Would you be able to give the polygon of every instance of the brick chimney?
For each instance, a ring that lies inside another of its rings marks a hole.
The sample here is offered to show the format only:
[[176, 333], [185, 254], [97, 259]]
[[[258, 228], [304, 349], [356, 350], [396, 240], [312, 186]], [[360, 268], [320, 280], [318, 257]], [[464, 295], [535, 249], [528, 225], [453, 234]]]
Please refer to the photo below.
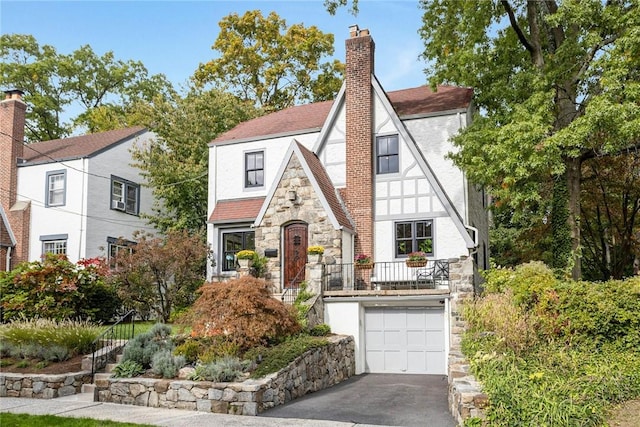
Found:
[[[10, 268], [15, 267], [17, 263], [28, 259], [29, 239], [30, 203], [22, 202], [17, 207], [17, 188], [18, 182], [17, 169], [18, 159], [22, 158], [24, 154], [23, 144], [25, 132], [26, 105], [22, 99], [23, 92], [19, 90], [5, 90], [6, 98], [0, 104], [0, 201], [7, 215], [12, 230], [16, 238], [16, 246], [11, 256]], [[4, 268], [4, 260], [2, 262]]]
[[26, 105], [22, 100], [23, 91], [17, 90], [10, 90], [5, 91], [6, 99], [0, 102], [0, 200], [7, 213], [16, 202], [17, 182], [17, 159], [23, 157], [23, 144], [25, 128], [25, 121]]
[[373, 117], [372, 76], [374, 69], [374, 53], [375, 45], [368, 31], [355, 25], [350, 27], [350, 37], [346, 41], [346, 165], [346, 187], [343, 194], [348, 209], [355, 222], [357, 235], [355, 241], [355, 254], [363, 253], [374, 257], [374, 174]]

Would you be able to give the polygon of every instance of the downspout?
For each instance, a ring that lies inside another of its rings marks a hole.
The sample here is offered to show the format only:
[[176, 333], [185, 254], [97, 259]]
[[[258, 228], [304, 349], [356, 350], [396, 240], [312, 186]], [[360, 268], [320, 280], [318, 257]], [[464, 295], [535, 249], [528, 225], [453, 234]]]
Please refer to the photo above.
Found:
[[9, 271], [11, 270], [10, 265], [11, 267], [11, 261], [10, 263], [11, 258], [11, 254], [12, 248], [10, 245], [9, 247], [7, 247], [6, 259], [5, 264], [6, 262], [5, 271]]
[[464, 225], [466, 229], [472, 230], [474, 238], [474, 246], [473, 248], [469, 248], [470, 250], [469, 254], [472, 255], [476, 253], [478, 249], [479, 244], [478, 239], [478, 233], [479, 233], [477, 228], [466, 224]]

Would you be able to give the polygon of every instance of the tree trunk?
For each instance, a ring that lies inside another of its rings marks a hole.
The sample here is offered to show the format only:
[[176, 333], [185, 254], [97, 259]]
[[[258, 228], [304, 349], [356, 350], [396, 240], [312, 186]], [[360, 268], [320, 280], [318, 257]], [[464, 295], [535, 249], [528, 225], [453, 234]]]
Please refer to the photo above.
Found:
[[581, 270], [581, 257], [580, 250], [581, 238], [580, 233], [581, 229], [580, 218], [580, 204], [581, 182], [581, 164], [582, 162], [580, 158], [566, 158], [566, 173], [568, 200], [568, 212], [567, 225], [570, 231], [571, 243], [571, 260], [573, 264], [572, 273], [573, 280], [580, 280], [582, 275]]

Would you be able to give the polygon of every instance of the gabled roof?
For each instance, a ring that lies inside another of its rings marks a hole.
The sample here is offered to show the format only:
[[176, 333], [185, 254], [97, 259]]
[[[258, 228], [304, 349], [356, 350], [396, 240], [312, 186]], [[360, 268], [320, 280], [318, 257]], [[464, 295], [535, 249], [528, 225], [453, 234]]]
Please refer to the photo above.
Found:
[[[326, 101], [292, 107], [244, 122], [214, 139], [211, 144], [268, 138], [280, 135], [284, 136], [319, 131], [325, 123], [334, 101]], [[414, 88], [388, 92], [387, 95], [398, 116], [424, 115], [434, 113], [468, 108], [472, 99], [473, 89], [448, 86], [439, 86], [434, 93], [427, 85]]]
[[259, 197], [255, 198], [235, 199], [223, 200], [219, 200], [216, 205], [210, 217], [208, 222], [213, 223], [247, 222], [253, 222], [257, 216], [264, 202], [265, 198], [263, 197]]
[[353, 230], [355, 227], [347, 214], [346, 207], [342, 202], [336, 189], [331, 181], [329, 176], [317, 155], [296, 141], [296, 144], [311, 172], [329, 206], [331, 212], [335, 217], [338, 223], [341, 227]]
[[347, 211], [329, 177], [320, 161], [315, 154], [294, 139], [284, 157], [274, 183], [271, 187], [269, 192], [254, 222], [254, 226], [259, 226], [275, 194], [278, 184], [281, 180], [292, 157], [296, 155], [304, 171], [320, 201], [332, 224], [335, 229], [341, 229], [353, 232], [355, 228], [348, 216]]
[[24, 160], [28, 163], [45, 163], [91, 157], [114, 145], [125, 141], [131, 138], [138, 136], [146, 131], [145, 127], [138, 126], [86, 135], [39, 142], [24, 145]]

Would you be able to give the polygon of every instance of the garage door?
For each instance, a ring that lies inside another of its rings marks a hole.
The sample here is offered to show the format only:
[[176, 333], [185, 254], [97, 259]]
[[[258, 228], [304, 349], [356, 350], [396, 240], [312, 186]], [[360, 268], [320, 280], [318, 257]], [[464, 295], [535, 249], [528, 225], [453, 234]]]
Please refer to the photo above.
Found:
[[444, 309], [440, 307], [429, 308], [423, 307], [412, 307], [394, 308], [387, 307], [383, 308], [365, 308], [365, 327], [366, 371], [373, 373], [403, 373], [446, 374], [444, 319]]

